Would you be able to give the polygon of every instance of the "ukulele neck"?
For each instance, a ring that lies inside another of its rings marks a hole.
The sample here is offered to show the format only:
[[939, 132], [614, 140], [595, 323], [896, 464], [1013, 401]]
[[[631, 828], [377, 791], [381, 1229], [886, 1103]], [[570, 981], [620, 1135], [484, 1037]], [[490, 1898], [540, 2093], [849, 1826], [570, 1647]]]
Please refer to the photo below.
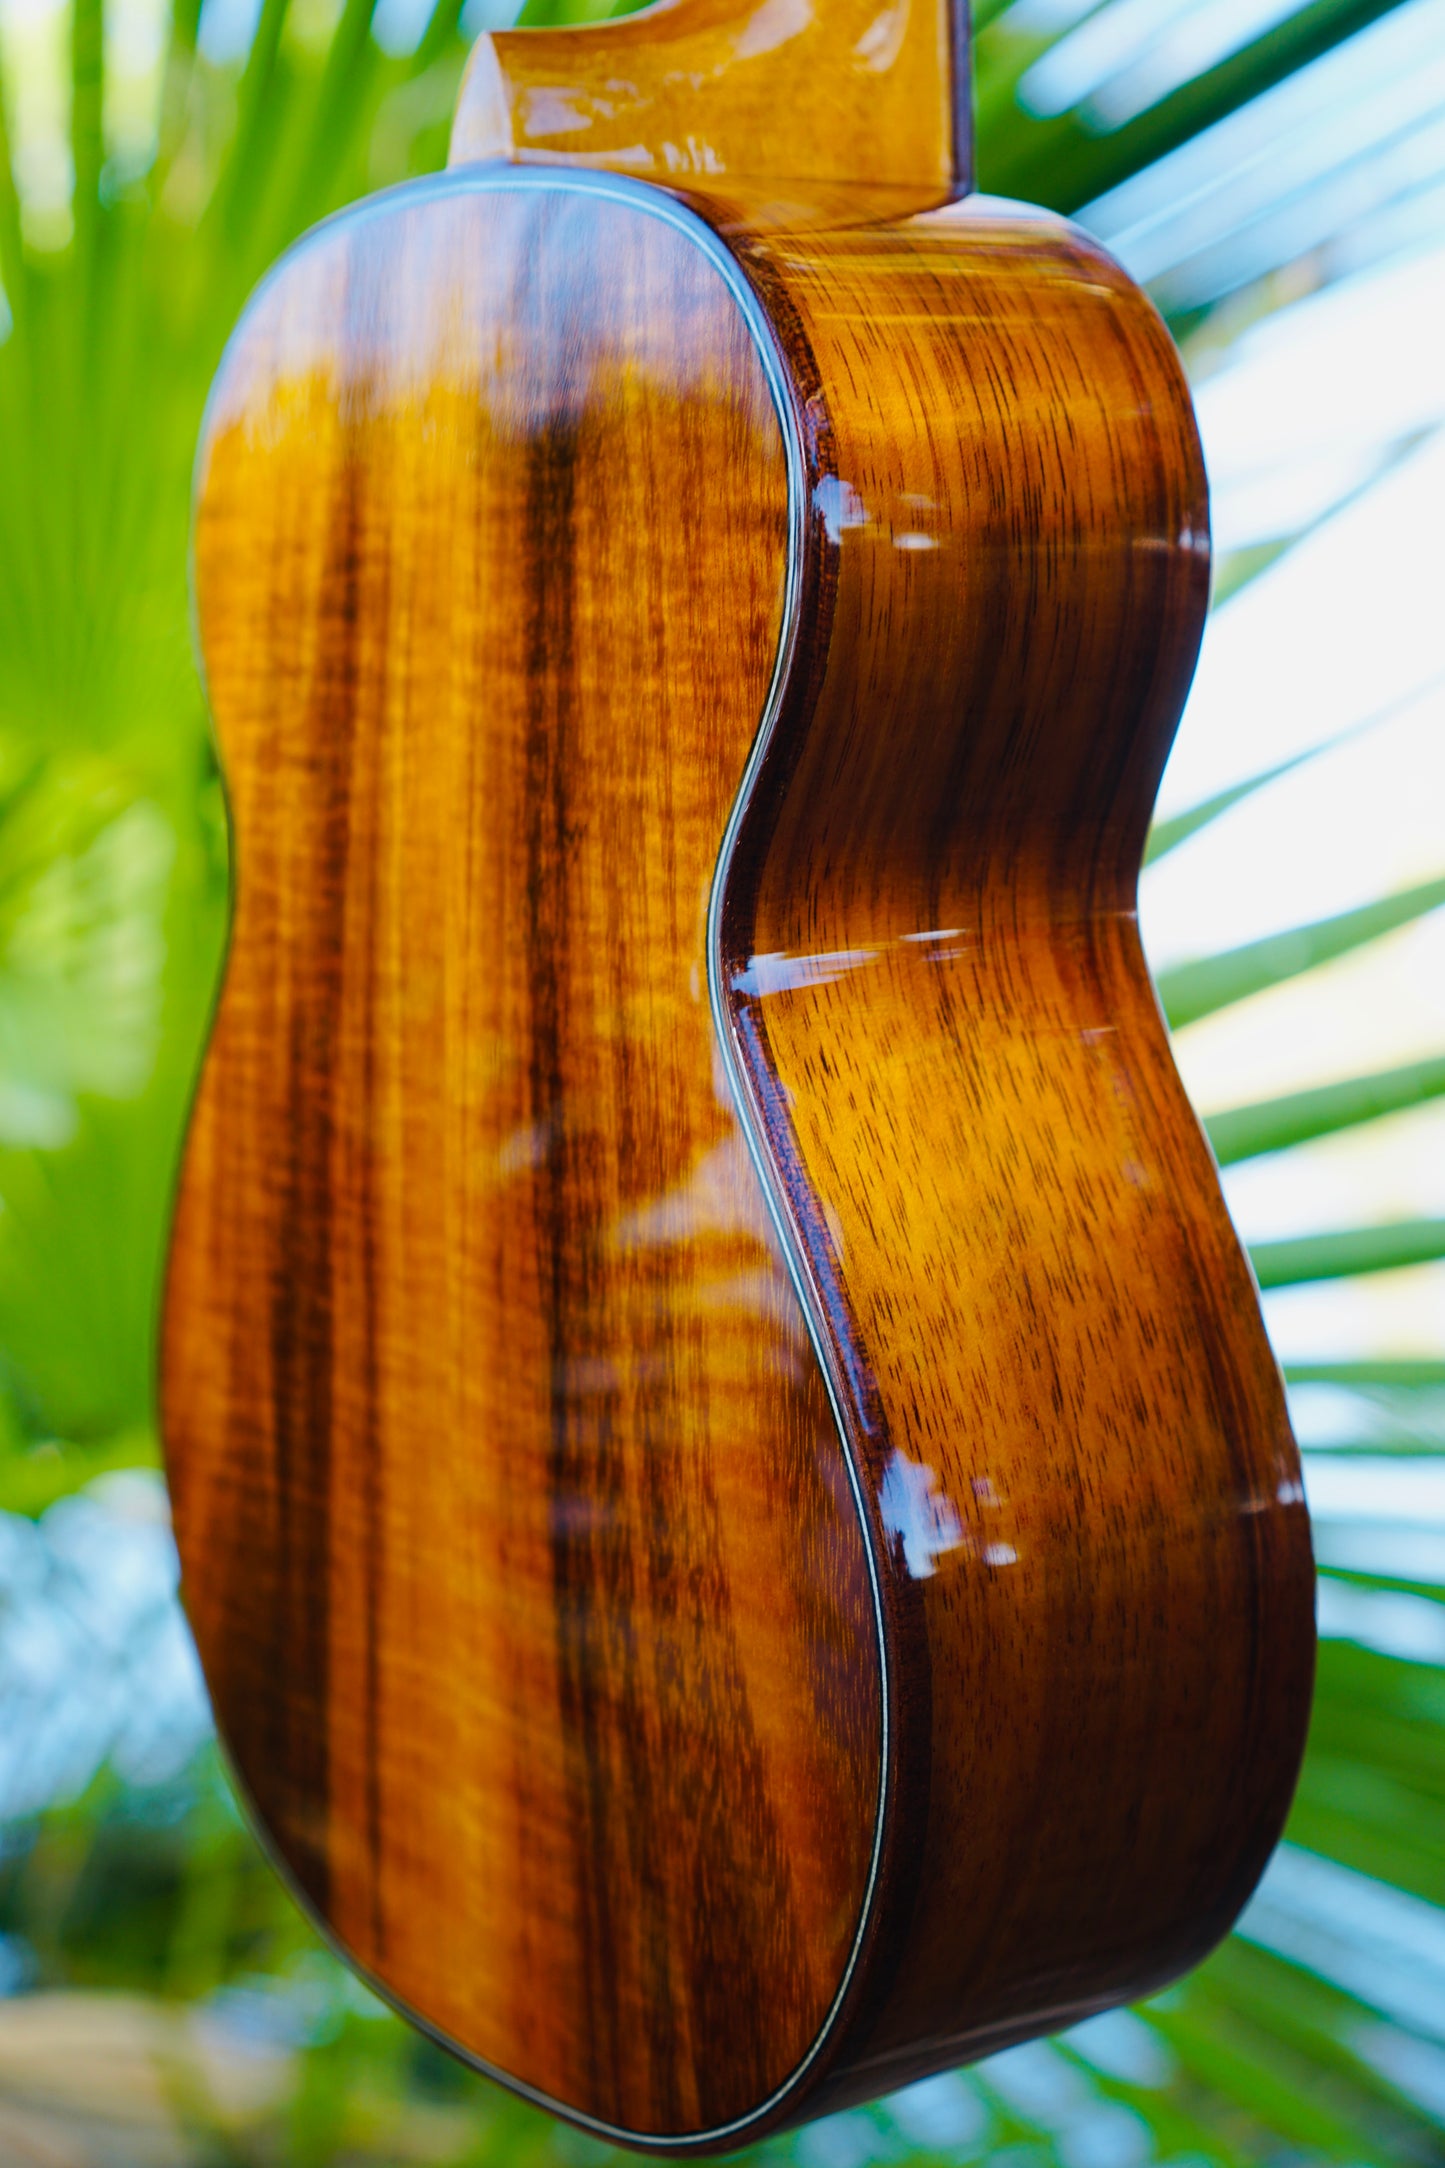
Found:
[[736, 206], [739, 223], [785, 223], [858, 211], [902, 215], [958, 199], [972, 187], [967, 0], [664, 0], [633, 16], [574, 28], [505, 31], [480, 37], [469, 60], [454, 125], [449, 162], [454, 166], [492, 159], [615, 171]]

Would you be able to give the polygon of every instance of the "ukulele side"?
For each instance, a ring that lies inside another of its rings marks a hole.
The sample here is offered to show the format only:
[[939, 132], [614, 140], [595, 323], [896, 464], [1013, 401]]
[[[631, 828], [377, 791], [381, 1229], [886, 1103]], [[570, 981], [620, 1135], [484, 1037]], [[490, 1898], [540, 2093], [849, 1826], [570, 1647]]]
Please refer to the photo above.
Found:
[[1174, 1064], [1138, 938], [1135, 892], [1147, 823], [1193, 668], [1208, 595], [1208, 508], [1198, 436], [1177, 355], [1150, 303], [1095, 243], [1048, 214], [978, 199], [898, 224], [754, 237], [743, 252], [788, 349], [809, 464], [808, 629], [736, 835], [720, 920], [719, 1002], [741, 1092], [771, 1151], [850, 1442], [876, 1498], [899, 1648], [894, 1697], [901, 1768], [879, 1956], [821, 2103], [839, 2106], [1154, 1989], [1198, 1960], [1231, 1925], [1279, 1837], [1303, 1752], [1314, 1664], [1313, 1567], [1299, 1461], [1251, 1276]]

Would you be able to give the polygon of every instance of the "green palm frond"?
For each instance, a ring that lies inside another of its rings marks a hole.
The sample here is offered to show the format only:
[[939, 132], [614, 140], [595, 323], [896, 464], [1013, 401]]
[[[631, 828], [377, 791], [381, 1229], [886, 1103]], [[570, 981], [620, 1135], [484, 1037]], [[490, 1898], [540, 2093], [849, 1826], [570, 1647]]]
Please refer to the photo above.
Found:
[[1094, 10], [1023, 10], [992, 4], [976, 10], [980, 186], [997, 193], [1025, 197], [1071, 212], [1188, 142], [1385, 14], [1395, 0], [1315, 0], [1301, 8], [1279, 11], [1275, 24], [1121, 124], [1091, 113], [1086, 102], [1054, 112], [1031, 110], [1025, 78], [1033, 64], [1063, 39], [1031, 27], [1036, 20], [1088, 21]]
[[1372, 942], [1445, 904], [1445, 876], [1334, 916], [1160, 972], [1157, 987], [1167, 1019], [1175, 1029], [1193, 1023]]
[[1445, 1258], [1445, 1219], [1421, 1219], [1253, 1244], [1249, 1252], [1260, 1287], [1266, 1289], [1404, 1268]]
[[1223, 1166], [1337, 1133], [1445, 1095], [1445, 1055], [1299, 1092], [1215, 1113], [1204, 1124], [1219, 1165]]
[[[1378, 1388], [1383, 1392], [1396, 1388], [1411, 1389], [1445, 1385], [1445, 1357], [1400, 1360], [1295, 1362], [1284, 1364], [1284, 1374], [1288, 1382], [1299, 1384], [1323, 1384], [1343, 1387]], [[1440, 1441], [1445, 1444], [1445, 1432]]]

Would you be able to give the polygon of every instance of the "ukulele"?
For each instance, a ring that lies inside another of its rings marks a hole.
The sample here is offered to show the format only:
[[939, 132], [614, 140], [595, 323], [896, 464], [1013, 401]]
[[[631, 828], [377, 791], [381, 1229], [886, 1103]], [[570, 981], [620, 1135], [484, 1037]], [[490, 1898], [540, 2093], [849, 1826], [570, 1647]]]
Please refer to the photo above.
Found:
[[1277, 1841], [1299, 1763], [1314, 1664], [1312, 1560], [1297, 1457], [1250, 1275], [1172, 1061], [1136, 930], [1136, 882], [1151, 804], [1193, 669], [1209, 585], [1205, 474], [1181, 366], [1154, 309], [1095, 242], [1046, 212], [970, 196], [965, 27], [953, 0], [675, 0], [620, 23], [483, 37], [469, 61], [448, 172], [360, 203], [303, 239], [253, 298], [219, 372], [200, 447], [193, 551], [197, 629], [228, 786], [237, 867], [229, 961], [179, 1183], [162, 1339], [164, 1427], [187, 1606], [237, 1781], [302, 1903], [376, 1990], [469, 2062], [590, 2130], [645, 2150], [720, 2151], [1159, 1988], [1225, 1933]]

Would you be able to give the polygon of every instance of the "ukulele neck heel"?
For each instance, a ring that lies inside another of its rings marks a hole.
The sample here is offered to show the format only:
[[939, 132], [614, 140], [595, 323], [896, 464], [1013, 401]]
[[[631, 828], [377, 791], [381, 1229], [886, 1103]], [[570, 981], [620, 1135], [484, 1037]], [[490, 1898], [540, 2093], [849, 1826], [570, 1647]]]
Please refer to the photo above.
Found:
[[856, 198], [899, 216], [957, 200], [973, 187], [966, 0], [833, 0], [822, 10], [803, 0], [768, 0], [748, 10], [733, 0], [673, 0], [633, 16], [574, 29], [510, 31], [481, 36], [472, 52], [458, 101], [448, 162], [454, 167], [488, 159], [588, 167], [775, 209], [779, 223]]

